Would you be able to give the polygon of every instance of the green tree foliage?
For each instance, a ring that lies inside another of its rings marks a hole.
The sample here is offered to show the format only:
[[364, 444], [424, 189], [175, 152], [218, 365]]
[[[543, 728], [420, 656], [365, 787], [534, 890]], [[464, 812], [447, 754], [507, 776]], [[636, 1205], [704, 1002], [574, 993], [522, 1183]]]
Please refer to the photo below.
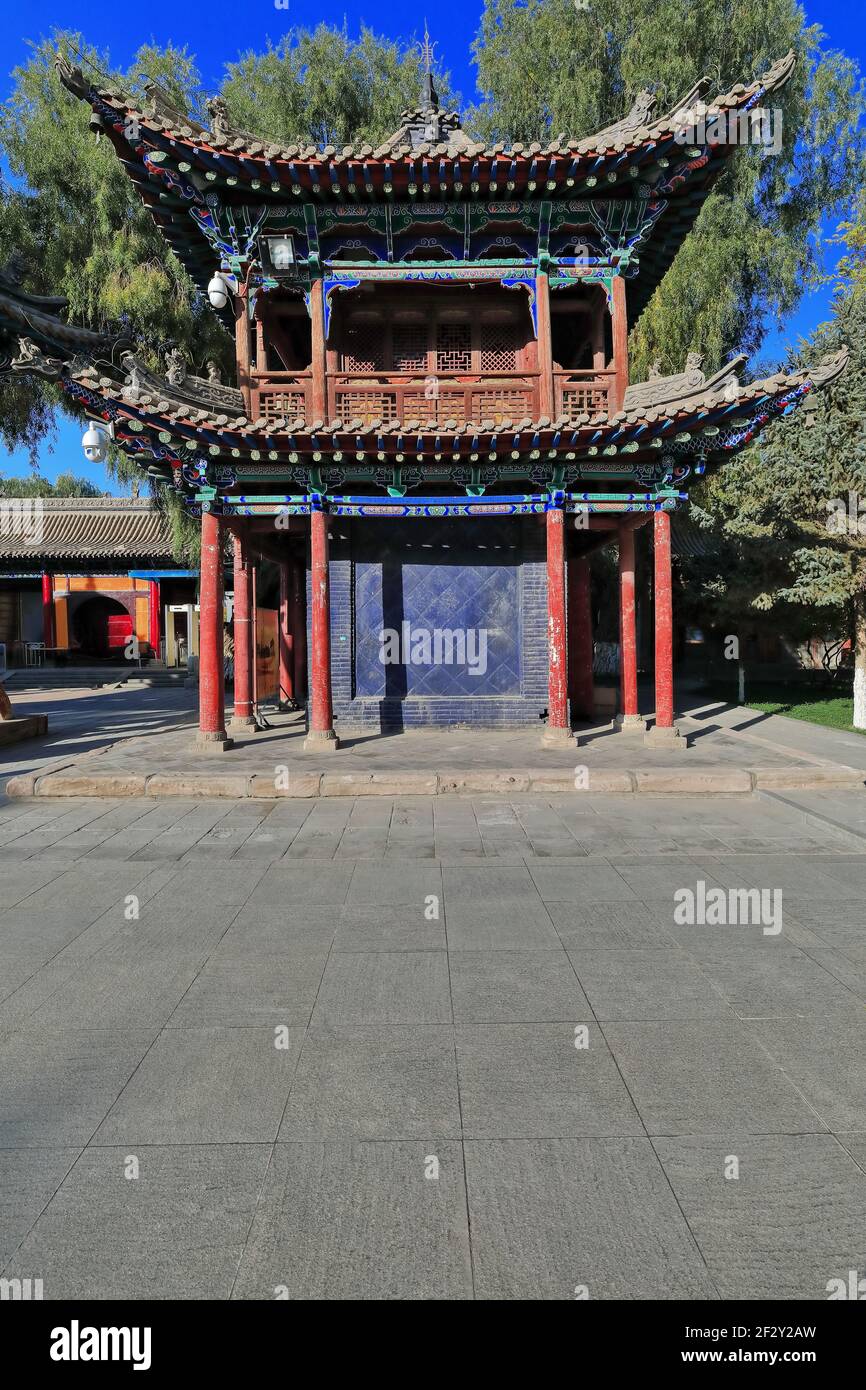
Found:
[[70, 472], [58, 475], [54, 483], [34, 473], [24, 477], [0, 478], [0, 496], [9, 497], [62, 498], [67, 497], [96, 498], [108, 495], [89, 480], [76, 476]]
[[[240, 127], [285, 143], [306, 140], [320, 147], [368, 143], [374, 147], [399, 127], [401, 111], [418, 105], [419, 91], [418, 53], [414, 46], [389, 41], [362, 24], [358, 40], [351, 39], [345, 27], [340, 30], [321, 23], [312, 31], [302, 30], [287, 36], [264, 53], [248, 52], [227, 66], [227, 77], [222, 90], [234, 122]], [[454, 102], [447, 75], [437, 75], [435, 81], [443, 108]]]
[[710, 530], [718, 549], [709, 557], [686, 563], [686, 587], [693, 603], [710, 607], [717, 620], [732, 632], [764, 627], [797, 638], [838, 633], [856, 638], [858, 663], [866, 665], [866, 307], [866, 295], [850, 291], [836, 302], [834, 319], [820, 328], [800, 349], [791, 366], [813, 363], [824, 353], [846, 344], [851, 354], [846, 371], [828, 389], [807, 398], [796, 412], [775, 424], [761, 442], [716, 471], [694, 494], [693, 517]]
[[[159, 344], [176, 343], [199, 368], [212, 356], [231, 362], [231, 342], [152, 223], [107, 139], [94, 141], [83, 104], [63, 88], [53, 67], [58, 47], [74, 61], [92, 64], [116, 83], [139, 93], [148, 77], [159, 81], [182, 106], [195, 106], [199, 98], [197, 69], [185, 50], [141, 48], [127, 72], [111, 71], [109, 57], [87, 46], [79, 33], [58, 33], [34, 46], [29, 60], [13, 72], [13, 94], [0, 111], [0, 148], [14, 181], [0, 186], [0, 263], [18, 251], [28, 266], [27, 287], [37, 293], [65, 295], [71, 320], [108, 331], [134, 330], [138, 349], [156, 366]], [[0, 432], [7, 447], [25, 444], [34, 460], [40, 441], [51, 432], [54, 410], [65, 405], [59, 390], [38, 378], [0, 379]], [[140, 470], [118, 453], [109, 471], [125, 482], [141, 478]]]
[[[95, 328], [135, 327], [141, 352], [157, 366], [159, 344], [177, 343], [197, 371], [213, 356], [232, 374], [232, 343], [154, 226], [107, 139], [96, 143], [89, 129], [86, 108], [62, 87], [53, 67], [57, 49], [91, 73], [140, 96], [148, 79], [157, 81], [177, 107], [208, 123], [196, 61], [184, 49], [143, 46], [125, 72], [112, 67], [110, 57], [88, 45], [79, 33], [63, 31], [34, 45], [29, 60], [13, 72], [13, 93], [0, 112], [0, 149], [14, 181], [0, 184], [0, 264], [19, 251], [30, 269], [26, 285], [35, 292], [65, 294], [71, 319]], [[401, 110], [417, 103], [420, 84], [415, 46], [390, 43], [363, 26], [358, 40], [322, 24], [312, 32], [300, 31], [263, 54], [248, 53], [228, 65], [222, 91], [235, 122], [276, 139], [376, 143], [398, 126]], [[0, 437], [9, 449], [25, 444], [35, 462], [40, 442], [51, 432], [54, 410], [64, 404], [59, 391], [38, 378], [0, 377]], [[172, 499], [163, 498], [179, 547], [188, 553], [197, 539]], [[140, 478], [140, 469], [113, 450], [107, 471], [122, 482]], [[450, 99], [447, 77], [436, 78], [444, 102]]]
[[859, 294], [866, 294], [866, 192], [862, 192], [855, 211], [851, 218], [840, 223], [837, 235], [830, 240], [844, 248], [834, 274], [826, 277], [830, 281], [835, 282], [837, 289], [854, 291]]
[[808, 26], [797, 0], [607, 0], [589, 0], [587, 8], [566, 0], [486, 0], [475, 56], [483, 99], [472, 115], [486, 137], [527, 141], [585, 136], [624, 115], [642, 88], [654, 89], [660, 114], [685, 95], [701, 76], [711, 77], [713, 91], [723, 91], [764, 71], [790, 48], [799, 59], [791, 82], [767, 104], [782, 109], [783, 141], [780, 154], [767, 157], [758, 149], [740, 150], [706, 201], [695, 226], [632, 334], [632, 377], [641, 380], [653, 358], [660, 357], [663, 371], [680, 370], [689, 349], [701, 351], [712, 370], [734, 349], [755, 353], [770, 319], [790, 313], [815, 271], [813, 244], [823, 216], [839, 211], [862, 183], [863, 148], [859, 125], [864, 105], [863, 87], [856, 65], [844, 55], [826, 48], [819, 26]]

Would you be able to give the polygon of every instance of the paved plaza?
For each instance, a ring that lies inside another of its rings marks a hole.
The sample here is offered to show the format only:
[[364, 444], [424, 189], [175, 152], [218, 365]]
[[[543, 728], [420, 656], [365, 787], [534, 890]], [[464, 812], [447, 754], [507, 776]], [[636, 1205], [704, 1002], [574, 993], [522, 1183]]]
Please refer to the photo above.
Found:
[[[834, 790], [691, 798], [572, 796], [352, 798], [270, 801], [36, 798], [0, 805], [0, 1275], [43, 1280], [45, 1298], [674, 1299], [827, 1298], [827, 1284], [866, 1261], [866, 796]], [[753, 887], [782, 894], [774, 926], [678, 924], [674, 894]]]

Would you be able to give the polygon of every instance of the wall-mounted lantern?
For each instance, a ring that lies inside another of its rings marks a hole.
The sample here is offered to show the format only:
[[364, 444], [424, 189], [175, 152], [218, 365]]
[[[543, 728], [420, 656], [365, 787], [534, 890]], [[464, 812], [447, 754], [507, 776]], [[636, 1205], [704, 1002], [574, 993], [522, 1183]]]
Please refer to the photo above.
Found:
[[260, 248], [262, 267], [265, 272], [276, 278], [284, 278], [292, 276], [296, 273], [296, 265], [294, 239], [289, 235], [270, 235], [261, 237]]

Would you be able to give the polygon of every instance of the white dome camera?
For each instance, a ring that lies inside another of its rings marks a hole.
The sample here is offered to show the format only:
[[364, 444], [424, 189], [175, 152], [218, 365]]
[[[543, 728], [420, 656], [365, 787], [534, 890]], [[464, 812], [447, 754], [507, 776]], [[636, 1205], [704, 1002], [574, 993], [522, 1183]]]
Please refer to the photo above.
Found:
[[221, 309], [226, 305], [228, 298], [228, 286], [223, 276], [216, 272], [208, 283], [207, 291], [210, 304], [216, 309]]
[[95, 424], [91, 423], [81, 439], [82, 446], [86, 459], [91, 462], [102, 462], [106, 459], [108, 452], [109, 436], [106, 430]]

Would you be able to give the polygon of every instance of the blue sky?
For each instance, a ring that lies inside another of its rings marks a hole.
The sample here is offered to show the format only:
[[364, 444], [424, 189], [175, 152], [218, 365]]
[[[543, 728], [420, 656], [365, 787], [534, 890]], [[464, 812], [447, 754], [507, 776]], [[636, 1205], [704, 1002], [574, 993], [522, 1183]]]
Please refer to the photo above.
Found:
[[[438, 6], [410, 8], [398, 12], [385, 0], [344, 0], [332, 6], [317, 0], [288, 0], [288, 8], [279, 8], [274, 0], [184, 0], [150, 0], [146, 8], [131, 7], [113, 0], [40, 0], [38, 5], [21, 6], [20, 0], [0, 0], [0, 92], [9, 93], [11, 68], [27, 59], [27, 43], [49, 33], [54, 27], [77, 28], [95, 45], [108, 49], [118, 66], [126, 66], [142, 42], [185, 44], [196, 57], [207, 89], [219, 87], [224, 61], [235, 58], [239, 48], [265, 49], [269, 40], [276, 43], [290, 27], [313, 26], [321, 19], [340, 24], [345, 16], [350, 32], [356, 32], [361, 21], [394, 38], [417, 38], [423, 30], [426, 10], [433, 36], [438, 42], [437, 57], [450, 70], [455, 87], [469, 100], [475, 95], [475, 75], [470, 50], [482, 9], [481, 0], [439, 0]], [[866, 7], [858, 0], [804, 0], [808, 21], [822, 25], [832, 46], [846, 50], [866, 70]], [[44, 446], [40, 455], [40, 470], [49, 480], [70, 469], [116, 492], [100, 466], [87, 465], [80, 448], [81, 426], [62, 419], [53, 451]], [[783, 357], [787, 347], [828, 317], [828, 293], [807, 294], [794, 316], [766, 339], [761, 357]], [[27, 471], [28, 459], [24, 453], [0, 458], [0, 474], [13, 475]]]

